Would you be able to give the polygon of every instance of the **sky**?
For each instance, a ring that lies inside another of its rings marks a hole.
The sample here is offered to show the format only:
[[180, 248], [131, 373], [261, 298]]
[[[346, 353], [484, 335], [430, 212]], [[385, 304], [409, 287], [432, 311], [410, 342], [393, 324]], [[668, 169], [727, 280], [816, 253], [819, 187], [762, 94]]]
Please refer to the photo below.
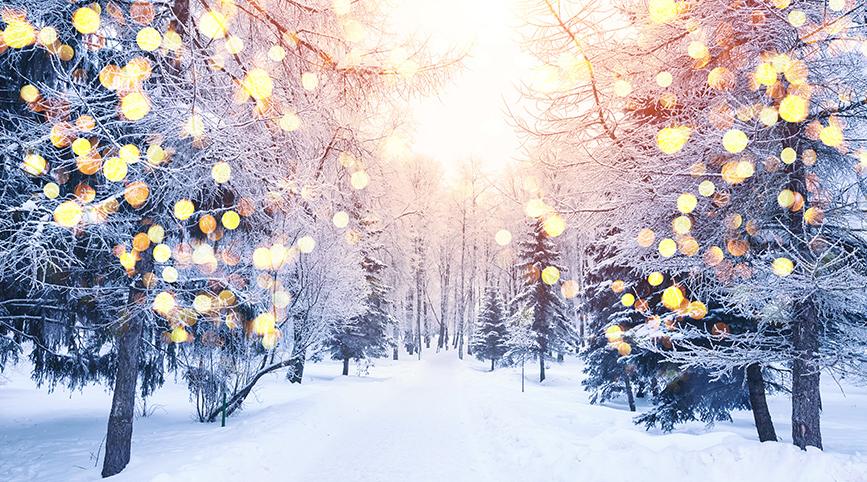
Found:
[[518, 0], [402, 0], [397, 3], [395, 19], [402, 28], [427, 35], [436, 48], [455, 47], [469, 52], [464, 65], [436, 95], [412, 100], [411, 111], [414, 125], [413, 151], [442, 163], [446, 171], [455, 171], [466, 159], [474, 159], [484, 171], [494, 171], [521, 157], [520, 140], [508, 118], [507, 105], [516, 102], [518, 95], [517, 89], [530, 63], [529, 58], [522, 53], [516, 27], [520, 24]]

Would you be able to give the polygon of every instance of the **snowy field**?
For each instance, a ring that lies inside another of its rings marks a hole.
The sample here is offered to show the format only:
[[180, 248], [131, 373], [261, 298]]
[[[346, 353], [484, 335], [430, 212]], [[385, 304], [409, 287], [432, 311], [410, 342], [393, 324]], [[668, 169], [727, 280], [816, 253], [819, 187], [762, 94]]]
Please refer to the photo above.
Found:
[[[823, 391], [825, 410], [822, 422], [826, 451], [802, 452], [790, 444], [788, 399], [774, 396], [770, 401], [776, 427], [787, 443], [757, 443], [749, 412], [736, 413], [735, 424], [720, 424], [709, 430], [701, 424], [688, 425], [671, 434], [647, 432], [631, 423], [632, 414], [620, 406], [591, 406], [580, 386], [579, 364], [574, 361], [553, 365], [543, 386], [533, 380], [534, 371], [528, 368], [526, 393], [520, 393], [520, 369], [501, 369], [489, 374], [484, 363], [473, 360], [458, 361], [450, 351], [424, 360], [379, 361], [366, 377], [339, 377], [340, 365], [331, 363], [310, 364], [302, 386], [292, 385], [276, 375], [262, 382], [243, 412], [229, 419], [228, 426], [195, 423], [184, 385], [169, 383], [153, 397], [156, 413], [136, 420], [131, 462], [125, 471], [111, 480], [167, 482], [184, 481], [612, 481], [757, 481], [852, 482], [867, 481], [867, 388], [843, 385], [844, 394], [828, 376]], [[61, 389], [49, 394], [34, 387], [23, 366], [9, 368], [0, 381], [0, 481], [83, 481], [100, 479], [97, 456], [103, 442], [110, 394], [95, 386], [71, 394]]]

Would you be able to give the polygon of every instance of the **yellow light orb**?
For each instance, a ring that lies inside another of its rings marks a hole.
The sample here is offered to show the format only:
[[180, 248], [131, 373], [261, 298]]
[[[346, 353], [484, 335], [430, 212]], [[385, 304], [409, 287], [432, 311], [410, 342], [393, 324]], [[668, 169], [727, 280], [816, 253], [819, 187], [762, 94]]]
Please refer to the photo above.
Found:
[[799, 27], [803, 26], [806, 22], [807, 18], [805, 12], [798, 10], [791, 10], [788, 15], [787, 18], [790, 24], [794, 27]]
[[153, 249], [152, 254], [155, 261], [159, 263], [164, 263], [168, 261], [171, 257], [171, 249], [168, 245], [164, 244], [157, 244]]
[[512, 240], [512, 236], [511, 232], [505, 229], [501, 229], [496, 232], [495, 237], [495, 242], [500, 246], [506, 246], [510, 244]]
[[809, 113], [809, 106], [806, 99], [798, 95], [793, 95], [789, 94], [780, 102], [779, 111], [779, 115], [785, 122], [796, 123], [804, 121], [807, 117]]
[[691, 134], [691, 130], [689, 127], [681, 126], [677, 126], [673, 127], [666, 127], [660, 130], [657, 134], [657, 145], [660, 150], [667, 154], [673, 154], [681, 150], [688, 140]]
[[254, 250], [253, 255], [253, 263], [255, 268], [261, 270], [266, 270], [271, 268], [271, 260], [270, 249], [263, 247], [259, 247]]
[[286, 49], [278, 45], [274, 45], [269, 49], [267, 54], [269, 59], [275, 62], [281, 62], [285, 58], [286, 54]]
[[31, 175], [36, 176], [43, 174], [47, 169], [47, 161], [39, 154], [32, 153], [25, 156], [21, 166], [24, 171]]
[[686, 310], [689, 317], [693, 319], [698, 320], [703, 319], [707, 315], [708, 311], [707, 306], [702, 302], [697, 300], [688, 303]]
[[212, 176], [216, 183], [223, 184], [229, 182], [231, 175], [231, 166], [227, 163], [222, 161], [214, 164], [211, 171]]
[[147, 231], [147, 236], [150, 241], [154, 243], [161, 243], [165, 236], [165, 231], [163, 227], [157, 224], [156, 224], [149, 227]]
[[350, 181], [351, 184], [354, 189], [359, 190], [366, 188], [369, 183], [370, 179], [368, 174], [364, 171], [357, 171], [352, 173]]
[[729, 129], [723, 136], [722, 140], [725, 150], [733, 154], [742, 152], [746, 147], [749, 141], [747, 134], [738, 129]]
[[676, 285], [672, 285], [664, 290], [662, 296], [662, 302], [664, 306], [670, 310], [675, 310], [679, 309], [685, 300], [682, 290]]
[[111, 157], [104, 162], [103, 169], [103, 175], [110, 181], [115, 182], [119, 182], [126, 178], [128, 170], [126, 162], [122, 159], [118, 157]]
[[212, 308], [212, 299], [209, 295], [203, 294], [199, 294], [195, 296], [193, 303], [193, 308], [198, 312], [204, 314], [209, 312]]
[[659, 242], [658, 247], [658, 253], [664, 257], [671, 257], [676, 253], [677, 249], [677, 244], [673, 239], [669, 238], [664, 238]]
[[648, 283], [652, 286], [659, 286], [664, 280], [664, 275], [660, 272], [652, 272], [647, 278]]
[[625, 342], [620, 342], [616, 345], [618, 353], [621, 356], [627, 356], [631, 354], [632, 348], [630, 344]]
[[756, 81], [759, 85], [772, 86], [777, 82], [777, 72], [773, 64], [766, 62], [757, 65], [754, 77]]
[[548, 266], [542, 270], [541, 278], [544, 283], [548, 285], [552, 285], [556, 284], [560, 277], [560, 272], [558, 268], [554, 266]]
[[36, 33], [34, 28], [26, 21], [22, 19], [13, 18], [6, 19], [6, 28], [2, 32], [2, 36], [0, 40], [8, 46], [15, 49], [20, 49], [33, 44], [36, 40]]
[[620, 293], [624, 291], [625, 287], [625, 283], [621, 280], [614, 280], [611, 285], [611, 288], [614, 293]]
[[272, 95], [273, 91], [273, 82], [268, 72], [261, 68], [254, 68], [249, 71], [243, 80], [241, 84], [246, 93], [254, 99], [259, 100], [266, 99]]
[[779, 116], [776, 108], [772, 107], [763, 107], [760, 112], [759, 116], [759, 120], [766, 126], [772, 126], [776, 124], [778, 120]]
[[543, 228], [546, 233], [549, 237], [557, 237], [561, 235], [564, 231], [566, 227], [564, 219], [560, 216], [556, 214], [547, 217], [543, 222]]
[[22, 86], [19, 93], [22, 100], [29, 103], [35, 102], [39, 99], [40, 93], [37, 87], [31, 84], [26, 84]]
[[820, 139], [822, 143], [830, 147], [838, 147], [842, 146], [844, 140], [844, 136], [841, 128], [834, 124], [823, 127], [820, 132]]
[[784, 257], [777, 257], [772, 263], [772, 269], [775, 275], [782, 277], [785, 277], [789, 275], [793, 272], [794, 268], [794, 264], [792, 260], [788, 258]]
[[792, 190], [786, 189], [782, 189], [778, 195], [777, 199], [779, 207], [787, 208], [791, 207], [795, 201], [795, 194]]
[[72, 21], [76, 30], [83, 34], [91, 34], [97, 31], [100, 25], [100, 16], [98, 12], [89, 7], [83, 7], [77, 9], [73, 14]]
[[54, 199], [58, 197], [60, 192], [59, 186], [53, 182], [49, 182], [43, 186], [43, 194], [49, 199]]
[[689, 43], [687, 51], [689, 56], [695, 60], [699, 60], [707, 58], [710, 54], [708, 49], [706, 45], [699, 41], [693, 41]]
[[195, 208], [193, 202], [187, 199], [181, 199], [175, 203], [173, 211], [176, 218], [180, 220], [184, 220], [188, 219], [194, 214]]
[[316, 73], [310, 72], [303, 73], [301, 78], [302, 86], [305, 90], [311, 91], [316, 89], [319, 84], [319, 79]]
[[672, 222], [672, 228], [675, 233], [683, 235], [688, 234], [692, 227], [692, 222], [690, 218], [686, 216], [682, 215], [675, 218]]
[[208, 10], [200, 16], [198, 24], [199, 32], [206, 37], [213, 39], [220, 39], [224, 38], [228, 30], [226, 17], [220, 12], [212, 10]]
[[173, 343], [178, 344], [187, 342], [190, 336], [184, 327], [179, 325], [172, 329], [170, 333], [170, 338]]
[[793, 164], [797, 158], [797, 154], [795, 150], [790, 147], [785, 147], [781, 152], [780, 157], [783, 163], [788, 164]]
[[673, 82], [673, 77], [671, 73], [667, 71], [662, 71], [657, 74], [655, 78], [656, 82], [659, 87], [666, 88], [670, 86]]
[[150, 103], [143, 93], [139, 92], [131, 92], [121, 98], [121, 102], [120, 106], [122, 114], [129, 120], [134, 121], [140, 120], [148, 114], [150, 110]]
[[629, 81], [622, 79], [618, 79], [614, 84], [613, 89], [616, 96], [621, 97], [627, 97], [631, 93], [633, 89], [632, 85]]
[[162, 274], [162, 278], [165, 282], [169, 283], [173, 283], [177, 281], [179, 274], [175, 267], [168, 266], [163, 269]]
[[626, 293], [622, 295], [621, 300], [622, 305], [626, 307], [632, 307], [635, 302], [635, 296], [630, 293]]
[[161, 44], [166, 49], [172, 51], [176, 51], [181, 47], [183, 43], [181, 38], [179, 34], [172, 30], [168, 30], [163, 36]]
[[298, 250], [302, 253], [306, 253], [304, 254], [310, 253], [314, 250], [316, 245], [316, 241], [310, 236], [305, 235], [298, 239], [297, 244]]
[[82, 210], [80, 205], [74, 201], [64, 201], [55, 208], [53, 215], [55, 222], [59, 225], [65, 227], [74, 227], [82, 220]]
[[162, 40], [161, 34], [157, 30], [152, 27], [144, 27], [137, 33], [136, 40], [137, 44], [142, 50], [150, 52], [157, 50], [160, 47]]
[[279, 125], [281, 129], [288, 132], [292, 132], [300, 128], [302, 122], [300, 117], [294, 113], [290, 112], [283, 115], [279, 121]]
[[344, 228], [348, 225], [349, 221], [349, 215], [344, 211], [337, 211], [333, 216], [332, 221], [335, 226], [340, 229]]
[[239, 225], [240, 221], [240, 217], [238, 213], [232, 210], [224, 212], [221, 218], [222, 225], [227, 229], [232, 230], [236, 229]]
[[74, 154], [79, 156], [83, 156], [89, 153], [92, 148], [91, 142], [85, 138], [78, 138], [73, 141], [71, 146]]
[[663, 24], [668, 23], [675, 19], [678, 13], [678, 3], [673, 0], [648, 0], [648, 11], [651, 21], [658, 24]]
[[713, 195], [715, 191], [715, 186], [713, 182], [709, 180], [705, 180], [699, 184], [698, 189], [699, 194], [705, 197], [709, 197]]
[[681, 213], [686, 214], [693, 212], [697, 205], [697, 198], [693, 194], [689, 193], [682, 193], [677, 199], [677, 208]]
[[139, 161], [140, 157], [140, 151], [138, 147], [132, 144], [126, 144], [120, 148], [118, 152], [118, 156], [128, 164], [133, 164]]

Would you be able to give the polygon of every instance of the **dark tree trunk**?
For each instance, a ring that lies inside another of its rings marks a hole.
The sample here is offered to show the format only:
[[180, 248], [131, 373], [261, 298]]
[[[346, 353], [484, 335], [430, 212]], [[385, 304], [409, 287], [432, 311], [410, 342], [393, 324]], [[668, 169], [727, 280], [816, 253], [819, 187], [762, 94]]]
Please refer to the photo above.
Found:
[[756, 428], [760, 441], [776, 441], [777, 439], [771, 416], [768, 407], [764, 387], [764, 382], [760, 365], [756, 364], [752, 364], [747, 367], [747, 383], [751, 407], [754, 417]]
[[491, 361], [491, 371], [494, 371], [495, 367], [495, 359], [492, 358]]
[[349, 357], [345, 357], [343, 360], [343, 368], [342, 375], [347, 376], [348, 376], [349, 372]]
[[563, 362], [564, 360], [564, 353], [562, 352], [558, 352], [557, 359], [558, 362]]
[[[106, 450], [102, 472], [102, 477], [109, 477], [120, 473], [130, 461], [131, 442], [135, 405], [137, 379], [141, 349], [140, 349], [143, 327], [143, 321], [139, 318], [133, 318], [125, 321], [119, 326], [116, 338], [118, 344], [117, 363], [112, 405], [108, 420], [106, 443]], [[128, 305], [133, 307], [144, 294], [138, 287], [131, 287]]]
[[538, 355], [539, 360], [540, 372], [540, 383], [544, 381], [545, 379], [545, 359], [544, 352], [539, 352], [539, 357]]
[[636, 407], [630, 375], [626, 372], [623, 377], [629, 408], [631, 412], [636, 412]]
[[799, 306], [799, 314], [794, 323], [792, 336], [794, 353], [795, 357], [792, 366], [792, 435], [793, 443], [805, 451], [807, 446], [813, 446], [822, 449], [822, 443], [820, 427], [821, 402], [820, 391], [820, 374], [815, 364], [815, 357], [819, 347], [818, 319], [815, 307], [811, 300]]
[[305, 364], [305, 358], [302, 354], [302, 356], [297, 356], [293, 361], [291, 365], [292, 369], [289, 373], [289, 379], [291, 383], [301, 383]]
[[397, 323], [394, 324], [393, 333], [394, 342], [393, 349], [393, 360], [399, 360], [399, 328]]

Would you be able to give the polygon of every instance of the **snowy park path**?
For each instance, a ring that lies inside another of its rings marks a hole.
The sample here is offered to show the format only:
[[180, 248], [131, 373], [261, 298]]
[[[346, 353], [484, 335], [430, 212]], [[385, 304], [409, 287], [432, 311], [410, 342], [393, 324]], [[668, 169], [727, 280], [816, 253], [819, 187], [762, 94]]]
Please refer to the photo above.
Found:
[[[590, 406], [580, 387], [579, 367], [574, 362], [553, 365], [543, 386], [534, 381], [535, 372], [528, 366], [526, 394], [520, 392], [520, 373], [516, 368], [487, 372], [487, 364], [446, 353], [425, 353], [425, 360], [379, 361], [368, 376], [339, 377], [339, 363], [309, 364], [303, 385], [291, 385], [277, 375], [264, 380], [242, 413], [229, 419], [228, 427], [192, 422], [185, 387], [171, 383], [157, 393], [152, 403], [164, 406], [149, 418], [136, 419], [132, 460], [126, 471], [111, 480], [146, 482], [305, 481], [575, 481], [588, 482], [614, 480], [813, 482], [867, 482], [867, 443], [859, 427], [867, 426], [867, 393], [851, 391], [846, 398], [828, 396], [825, 421], [829, 452], [801, 452], [787, 443], [757, 443], [746, 412], [735, 415], [736, 424], [722, 424], [709, 431], [699, 424], [687, 425], [674, 434], [649, 433], [631, 423], [632, 414], [621, 407]], [[100, 480], [93, 455], [100, 448], [110, 396], [97, 388], [87, 388], [83, 394], [45, 393], [16, 380], [0, 388], [0, 407], [15, 406], [14, 417], [0, 411], [0, 479], [13, 481]], [[771, 400], [779, 434], [787, 434], [785, 399]], [[850, 449], [849, 454], [833, 453], [834, 445]]]

